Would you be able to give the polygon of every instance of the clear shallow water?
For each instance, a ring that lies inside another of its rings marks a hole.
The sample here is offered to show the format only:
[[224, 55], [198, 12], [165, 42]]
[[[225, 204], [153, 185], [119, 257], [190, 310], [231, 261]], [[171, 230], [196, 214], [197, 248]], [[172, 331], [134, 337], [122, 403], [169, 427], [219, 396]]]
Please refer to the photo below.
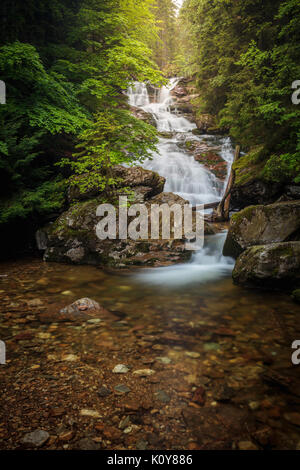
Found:
[[[0, 448], [17, 448], [24, 434], [38, 427], [56, 436], [61, 425], [62, 416], [48, 418], [51, 410], [63, 410], [64, 415], [75, 425], [74, 437], [68, 443], [69, 449], [77, 448], [77, 440], [88, 437], [101, 438], [101, 431], [95, 430], [95, 419], [80, 417], [79, 410], [88, 408], [99, 412], [104, 430], [117, 427], [124, 415], [138, 423], [138, 429], [127, 435], [120, 433], [117, 440], [104, 439], [103, 449], [136, 449], [140, 440], [148, 441], [148, 449], [192, 449], [204, 449], [237, 448], [238, 441], [253, 440], [258, 448], [295, 449], [299, 447], [300, 437], [299, 428], [288, 421], [300, 413], [299, 380], [298, 368], [291, 364], [291, 342], [299, 336], [299, 307], [285, 294], [248, 291], [233, 285], [229, 276], [212, 281], [172, 285], [143, 283], [128, 272], [106, 271], [90, 266], [74, 266], [42, 262], [38, 260], [24, 260], [1, 264], [0, 291], [0, 337], [6, 341], [9, 364], [0, 370], [0, 378], [5, 390], [0, 410], [1, 420], [6, 426], [0, 435]], [[100, 324], [57, 322], [59, 309], [82, 297], [91, 297], [113, 313], [106, 316], [101, 314]], [[103, 385], [113, 391], [120, 384], [128, 386], [130, 391], [126, 396], [112, 392], [107, 398], [99, 398], [98, 389]], [[149, 378], [137, 377], [131, 372], [145, 368], [154, 370], [154, 375]], [[117, 364], [127, 364], [131, 368], [128, 373], [119, 375], [111, 372]], [[290, 384], [288, 388], [263, 377], [285, 376]], [[64, 441], [55, 440], [47, 448], [62, 449]], [[230, 391], [230, 401], [220, 402], [219, 393]], [[205, 392], [204, 404], [197, 404], [197, 390]], [[169, 398], [166, 404], [158, 400], [157, 393], [163, 391]], [[134, 408], [141, 406], [141, 411], [128, 413], [127, 405]], [[254, 423], [254, 431], [248, 431], [247, 422]], [[159, 443], [150, 437], [159, 437]]]

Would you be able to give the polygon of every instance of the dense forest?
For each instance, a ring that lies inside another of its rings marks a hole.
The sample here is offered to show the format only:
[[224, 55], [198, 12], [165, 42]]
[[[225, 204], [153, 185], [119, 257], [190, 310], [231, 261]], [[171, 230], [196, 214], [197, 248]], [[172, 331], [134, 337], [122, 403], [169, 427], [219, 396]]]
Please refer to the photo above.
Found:
[[225, 0], [186, 0], [181, 10], [179, 27], [181, 54], [176, 58], [187, 76], [193, 76], [201, 95], [197, 103], [199, 113], [210, 113], [218, 116], [219, 125], [229, 129], [233, 138], [242, 145], [246, 151], [255, 148], [249, 155], [248, 161], [244, 160], [245, 167], [257, 164], [263, 179], [282, 182], [300, 181], [300, 109], [292, 103], [292, 84], [300, 77], [300, 5], [297, 0], [279, 1], [239, 0], [235, 1]]
[[156, 133], [153, 127], [134, 118], [127, 108], [125, 91], [133, 81], [145, 81], [159, 87], [169, 75], [183, 75], [191, 79], [201, 95], [193, 103], [199, 115], [206, 113], [216, 116], [219, 127], [224, 129], [250, 154], [238, 164], [258, 173], [264, 181], [288, 182], [300, 180], [299, 108], [291, 103], [292, 83], [300, 77], [300, 6], [298, 0], [276, 1], [185, 0], [178, 16], [173, 0], [109, 0], [102, 2], [95, 0], [68, 0], [47, 2], [43, 0], [1, 1], [0, 77], [7, 85], [7, 104], [0, 107], [1, 233], [11, 239], [20, 228], [25, 238], [44, 221], [57, 216], [64, 206], [66, 187], [75, 175], [86, 174], [84, 185], [97, 184], [103, 191], [115, 184], [108, 168], [117, 163], [141, 162], [154, 149]]

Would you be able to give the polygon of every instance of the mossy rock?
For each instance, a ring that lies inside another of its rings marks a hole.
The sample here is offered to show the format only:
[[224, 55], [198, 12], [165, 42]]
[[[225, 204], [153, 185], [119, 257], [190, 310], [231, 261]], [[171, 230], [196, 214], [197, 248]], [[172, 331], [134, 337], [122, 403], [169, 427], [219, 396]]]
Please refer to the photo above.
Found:
[[273, 290], [290, 290], [293, 286], [298, 287], [300, 283], [300, 242], [273, 243], [269, 245], [253, 246], [242, 253], [237, 260], [233, 273], [233, 279], [236, 284], [246, 287]]
[[293, 240], [300, 241], [300, 200], [295, 201], [287, 201], [264, 206], [262, 205], [254, 206], [250, 206], [237, 213], [232, 216], [228, 233], [224, 246], [223, 253], [226, 256], [231, 256], [235, 258], [240, 255], [243, 251], [251, 246], [283, 242]]
[[[156, 263], [158, 259], [162, 262], [180, 261], [191, 255], [191, 251], [186, 249], [185, 238], [175, 239], [172, 231], [174, 220], [171, 215], [171, 231], [169, 240], [151, 240], [151, 238], [144, 240], [120, 239], [118, 232], [118, 205], [116, 205], [116, 239], [110, 239], [102, 240], [97, 237], [96, 226], [100, 220], [96, 214], [98, 206], [102, 203], [101, 198], [95, 198], [88, 201], [81, 201], [73, 205], [54, 222], [40, 231], [42, 236], [45, 261], [79, 264], [106, 265], [114, 267], [130, 265], [148, 265], [152, 263]], [[187, 202], [179, 196], [172, 193], [162, 193], [147, 201], [146, 207], [150, 208], [151, 204], [167, 204], [171, 206], [175, 204], [183, 205]], [[214, 233], [214, 227], [205, 222], [204, 226], [205, 234]], [[135, 217], [128, 217], [128, 225]], [[149, 222], [152, 215], [149, 210]], [[158, 231], [161, 237], [161, 225]]]
[[283, 185], [281, 181], [273, 181], [266, 177], [265, 166], [269, 156], [264, 146], [260, 146], [253, 149], [245, 155], [241, 156], [233, 165], [233, 169], [235, 170], [235, 181], [231, 196], [231, 209], [241, 209], [249, 205], [264, 204], [268, 204], [272, 203], [278, 199], [282, 193]]
[[254, 180], [259, 178], [264, 166], [265, 160], [265, 153], [264, 146], [260, 146], [253, 149], [247, 154], [242, 156], [233, 164], [233, 168], [235, 171], [236, 177], [235, 184], [236, 186], [243, 185], [247, 182]]

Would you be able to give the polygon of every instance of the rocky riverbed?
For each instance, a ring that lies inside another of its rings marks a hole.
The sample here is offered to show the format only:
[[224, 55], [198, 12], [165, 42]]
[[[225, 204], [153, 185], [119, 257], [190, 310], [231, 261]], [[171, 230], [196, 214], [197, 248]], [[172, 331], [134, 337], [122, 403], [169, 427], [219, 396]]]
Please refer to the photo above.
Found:
[[[286, 295], [246, 291], [232, 284], [230, 276], [216, 282], [173, 289], [140, 284], [133, 272], [108, 272], [89, 266], [73, 266], [45, 263], [35, 260], [2, 264], [0, 281], [1, 313], [0, 337], [7, 343], [7, 364], [0, 366], [2, 388], [0, 414], [0, 449], [40, 448], [45, 449], [300, 449], [300, 397], [299, 368], [291, 363], [292, 341], [299, 337], [299, 307]], [[100, 304], [91, 312], [85, 299], [78, 310], [59, 311], [78, 299], [89, 297]]]

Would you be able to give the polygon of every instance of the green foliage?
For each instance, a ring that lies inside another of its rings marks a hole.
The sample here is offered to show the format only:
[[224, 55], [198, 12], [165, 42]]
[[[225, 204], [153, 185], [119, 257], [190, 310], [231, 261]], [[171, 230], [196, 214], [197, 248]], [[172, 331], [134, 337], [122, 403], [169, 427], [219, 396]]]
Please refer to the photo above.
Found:
[[180, 16], [182, 35], [181, 39], [182, 47], [179, 56], [183, 73], [194, 75], [201, 94], [201, 110], [218, 116], [220, 126], [230, 128], [231, 136], [247, 149], [262, 144], [267, 150], [266, 155], [264, 177], [270, 180], [299, 182], [299, 146], [300, 108], [292, 104], [291, 99], [292, 92], [291, 88], [292, 82], [300, 78], [300, 3], [296, 0], [274, 1], [238, 0], [233, 3], [229, 0], [186, 0]]
[[32, 217], [44, 217], [63, 207], [66, 179], [84, 173], [86, 187], [98, 177], [98, 184], [107, 187], [114, 183], [108, 176], [110, 167], [117, 163], [142, 161], [154, 147], [156, 133], [152, 127], [138, 121], [129, 114], [124, 93], [133, 80], [149, 81], [158, 86], [164, 81], [153, 59], [152, 46], [158, 38], [157, 20], [153, 12], [154, 0], [62, 0], [25, 0], [21, 3], [2, 0], [0, 8], [2, 28], [0, 32], [0, 79], [5, 81], [7, 86], [7, 104], [0, 107], [0, 193], [1, 223], [10, 223]]
[[[109, 193], [114, 186], [118, 183], [117, 179], [113, 177], [111, 170], [113, 166], [120, 164], [130, 164], [139, 162], [143, 162], [145, 158], [151, 157], [151, 151], [155, 150], [156, 136], [156, 130], [151, 126], [133, 117], [129, 111], [116, 108], [103, 113], [97, 113], [95, 123], [80, 135], [80, 143], [77, 147], [79, 152], [74, 155], [75, 159], [65, 159], [60, 162], [60, 165], [70, 165], [72, 169], [71, 183], [79, 186], [81, 193], [93, 188], [97, 188], [100, 192], [104, 191]], [[84, 175], [84, 178], [77, 178], [78, 175]]]
[[46, 181], [32, 190], [27, 188], [18, 192], [8, 199], [2, 198], [0, 206], [0, 224], [4, 224], [9, 223], [17, 219], [26, 219], [34, 213], [36, 217], [41, 217], [47, 214], [55, 213], [61, 209], [64, 203], [64, 195], [66, 187], [66, 182], [57, 178], [56, 180]]
[[262, 175], [266, 180], [278, 182], [282, 183], [286, 183], [292, 181], [296, 183], [300, 183], [300, 153], [294, 154], [290, 154], [285, 154], [279, 155], [272, 155], [267, 161], [264, 168]]
[[[60, 157], [59, 152], [64, 149], [63, 139], [58, 140], [56, 136], [66, 134], [74, 134], [88, 124], [87, 114], [73, 95], [73, 86], [65, 80], [63, 76], [46, 71], [35, 48], [30, 45], [16, 42], [0, 48], [0, 75], [7, 85], [7, 104], [0, 107], [0, 175], [1, 194], [4, 200], [2, 210], [1, 222], [5, 222], [18, 217], [23, 218], [39, 208], [39, 212], [48, 212], [57, 209], [57, 199], [50, 196], [52, 186], [54, 194], [57, 190], [56, 177], [53, 164]], [[47, 196], [48, 201], [43, 199]]]

